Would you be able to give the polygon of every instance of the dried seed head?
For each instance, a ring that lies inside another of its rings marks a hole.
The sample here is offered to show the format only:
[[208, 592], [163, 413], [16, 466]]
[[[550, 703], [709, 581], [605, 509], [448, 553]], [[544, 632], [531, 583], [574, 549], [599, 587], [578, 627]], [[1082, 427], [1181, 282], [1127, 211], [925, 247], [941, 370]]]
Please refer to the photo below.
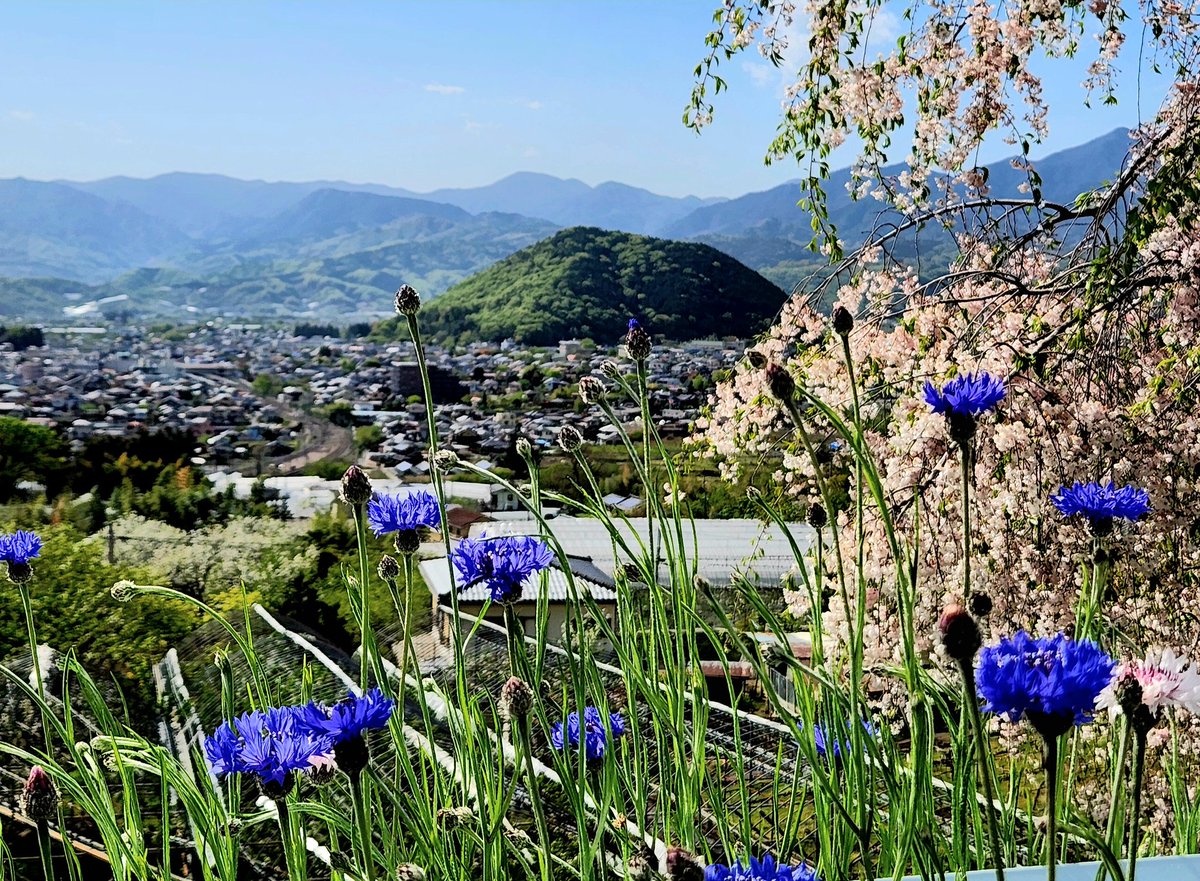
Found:
[[397, 291], [395, 297], [395, 308], [398, 314], [409, 316], [414, 316], [419, 312], [421, 304], [421, 299], [420, 295], [414, 288], [407, 284], [403, 284]]
[[370, 480], [363, 469], [356, 465], [351, 465], [346, 469], [341, 480], [341, 497], [348, 504], [355, 506], [365, 505], [371, 499], [373, 492]]
[[402, 863], [397, 866], [396, 873], [397, 881], [425, 881], [426, 877], [426, 873], [424, 869], [415, 864], [409, 863]]
[[938, 627], [942, 642], [949, 656], [960, 661], [968, 661], [974, 658], [982, 643], [982, 637], [977, 623], [967, 610], [962, 605], [954, 604], [945, 608], [939, 621]]

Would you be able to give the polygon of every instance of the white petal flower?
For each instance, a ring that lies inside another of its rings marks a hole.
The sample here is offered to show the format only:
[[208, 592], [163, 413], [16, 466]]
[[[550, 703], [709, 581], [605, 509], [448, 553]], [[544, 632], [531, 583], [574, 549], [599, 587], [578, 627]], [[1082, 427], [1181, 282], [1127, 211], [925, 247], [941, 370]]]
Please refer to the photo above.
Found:
[[1112, 682], [1100, 695], [1097, 706], [1108, 709], [1110, 717], [1114, 718], [1122, 712], [1116, 691], [1119, 683], [1128, 676], [1134, 678], [1142, 689], [1142, 702], [1154, 715], [1165, 708], [1177, 708], [1200, 715], [1200, 672], [1185, 658], [1178, 656], [1169, 648], [1159, 652], [1150, 652], [1144, 660], [1136, 660], [1122, 663], [1118, 668]]

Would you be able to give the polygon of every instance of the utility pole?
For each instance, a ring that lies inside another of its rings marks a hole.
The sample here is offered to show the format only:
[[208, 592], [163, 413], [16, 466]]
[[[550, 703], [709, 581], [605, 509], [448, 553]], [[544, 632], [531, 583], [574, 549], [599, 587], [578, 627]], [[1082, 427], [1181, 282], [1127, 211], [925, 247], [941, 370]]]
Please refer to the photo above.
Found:
[[115, 565], [115, 548], [116, 540], [114, 526], [110, 521], [108, 527], [108, 563], [110, 566]]

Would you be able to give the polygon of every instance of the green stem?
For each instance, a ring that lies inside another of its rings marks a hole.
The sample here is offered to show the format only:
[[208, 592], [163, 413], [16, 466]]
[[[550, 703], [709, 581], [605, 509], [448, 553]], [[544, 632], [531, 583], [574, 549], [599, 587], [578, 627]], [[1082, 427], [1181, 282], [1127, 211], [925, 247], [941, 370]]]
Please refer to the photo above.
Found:
[[358, 834], [360, 849], [360, 856], [364, 881], [372, 881], [374, 876], [373, 867], [370, 817], [368, 811], [368, 799], [367, 786], [361, 771], [350, 777], [353, 807]]
[[51, 755], [51, 730], [47, 716], [48, 708], [40, 663], [34, 617], [28, 588], [26, 584], [22, 583], [17, 585], [22, 603], [31, 658], [39, 701], [39, 709], [41, 716], [47, 758]]
[[977, 697], [974, 670], [971, 659], [960, 659], [959, 664], [964, 686], [964, 698], [969, 711], [976, 741], [975, 748], [986, 801], [985, 811], [991, 843], [992, 857], [997, 881], [1004, 881], [1004, 859], [996, 815], [996, 800], [990, 764], [988, 760], [989, 752], [987, 748], [988, 742]]
[[288, 874], [289, 881], [304, 881], [304, 866], [297, 857], [294, 851], [294, 837], [292, 833], [291, 816], [285, 796], [275, 799], [280, 828], [285, 862]]
[[[1130, 725], [1122, 726], [1114, 770], [1111, 781], [1112, 791], [1106, 827], [1105, 842], [1119, 860], [1121, 854], [1121, 847], [1117, 839], [1123, 824], [1120, 818], [1124, 802], [1124, 775], [1129, 741]], [[1108, 874], [1107, 866], [1102, 866], [1097, 875], [1097, 881], [1102, 881]]]
[[513, 719], [524, 761], [527, 788], [540, 842], [538, 852], [542, 878], [546, 881], [552, 881], [551, 843], [548, 824], [542, 804], [537, 783], [533, 759], [529, 719], [528, 715]]
[[51, 841], [48, 821], [40, 818], [37, 822], [37, 833], [39, 852], [43, 874], [43, 878], [47, 881], [54, 881], [55, 877], [53, 865], [53, 859], [51, 847]]
[[403, 716], [403, 703], [407, 672], [409, 648], [409, 634], [411, 623], [412, 591], [414, 576], [413, 570], [414, 566], [413, 555], [407, 554], [403, 556], [404, 588], [404, 608], [402, 618], [402, 641], [400, 659], [400, 679], [398, 688], [397, 705]]
[[365, 505], [353, 505], [355, 520], [359, 566], [359, 580], [361, 647], [360, 671], [361, 687], [364, 692], [368, 691], [373, 657], [373, 637], [370, 624], [369, 578], [367, 566], [366, 528]]
[[1047, 784], [1047, 845], [1046, 849], [1047, 871], [1047, 881], [1055, 881], [1057, 856], [1057, 799], [1059, 752], [1058, 737], [1044, 737], [1044, 766]]
[[1140, 843], [1140, 823], [1143, 779], [1147, 738], [1147, 732], [1139, 726], [1134, 726], [1135, 744], [1133, 778], [1132, 809], [1130, 836], [1130, 845], [1129, 868], [1126, 881], [1135, 881], [1136, 864]]
[[963, 595], [964, 601], [969, 600], [971, 592], [971, 554], [970, 483], [970, 474], [971, 452], [968, 440], [960, 443], [961, 459], [962, 526], [963, 552]]

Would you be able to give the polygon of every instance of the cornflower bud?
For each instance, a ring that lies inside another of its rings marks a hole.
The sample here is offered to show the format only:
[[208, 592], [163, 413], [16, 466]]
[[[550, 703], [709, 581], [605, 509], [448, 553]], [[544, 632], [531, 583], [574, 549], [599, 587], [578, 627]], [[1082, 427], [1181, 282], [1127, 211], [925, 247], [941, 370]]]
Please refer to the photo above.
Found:
[[766, 367], [767, 363], [766, 356], [761, 352], [755, 349], [748, 349], [745, 354], [750, 366], [755, 369], [762, 369]]
[[390, 555], [384, 555], [381, 559], [378, 566], [378, 573], [381, 579], [385, 581], [394, 581], [401, 575], [401, 569], [397, 560]]
[[795, 382], [789, 371], [784, 367], [776, 363], [770, 363], [766, 369], [766, 378], [768, 387], [772, 395], [782, 402], [787, 403], [791, 402], [795, 393]]
[[597, 377], [589, 375], [581, 378], [578, 384], [579, 395], [585, 404], [595, 404], [604, 400], [606, 396], [606, 391], [604, 383]]
[[19, 807], [25, 815], [36, 822], [46, 822], [56, 817], [59, 800], [57, 788], [45, 770], [39, 766], [32, 766], [19, 799]]
[[982, 637], [978, 625], [965, 608], [957, 604], [952, 604], [945, 608], [939, 621], [938, 627], [943, 645], [951, 658], [962, 662], [969, 661], [974, 658], [982, 644]]
[[582, 447], [584, 440], [582, 434], [574, 426], [568, 425], [564, 425], [560, 430], [558, 436], [559, 445], [565, 452], [572, 453], [577, 451]]
[[649, 357], [651, 350], [651, 338], [636, 319], [630, 319], [625, 340], [625, 346], [630, 358], [636, 361], [644, 361]]
[[407, 284], [403, 284], [397, 291], [395, 297], [395, 308], [397, 313], [407, 316], [414, 316], [419, 312], [421, 304], [421, 299], [420, 295], [414, 288]]
[[832, 317], [832, 322], [835, 333], [845, 338], [853, 329], [855, 323], [852, 314], [843, 306], [838, 306], [834, 311]]
[[351, 465], [346, 470], [341, 480], [341, 497], [348, 504], [355, 506], [364, 505], [371, 499], [373, 492], [370, 480], [363, 469], [356, 465]]
[[397, 881], [425, 881], [426, 877], [426, 873], [424, 869], [415, 864], [409, 863], [402, 863], [397, 866], [396, 873], [396, 877]]
[[501, 709], [506, 716], [511, 719], [522, 718], [528, 716], [532, 709], [534, 695], [531, 687], [523, 680], [515, 676], [508, 679], [502, 688], [501, 695]]
[[826, 526], [828, 522], [828, 516], [826, 510], [820, 503], [815, 502], [810, 505], [807, 515], [807, 521], [810, 526], [818, 530]]

